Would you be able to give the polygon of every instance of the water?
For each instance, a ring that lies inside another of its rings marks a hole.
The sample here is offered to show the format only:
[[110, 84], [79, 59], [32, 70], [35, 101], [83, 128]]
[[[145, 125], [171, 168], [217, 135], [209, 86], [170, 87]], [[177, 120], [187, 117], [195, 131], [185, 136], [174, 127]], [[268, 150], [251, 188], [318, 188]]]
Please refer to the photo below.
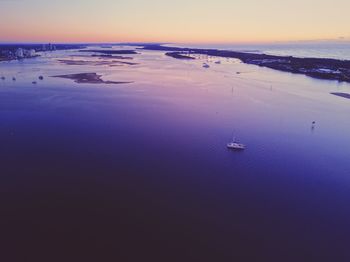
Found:
[[322, 58], [330, 58], [344, 60], [350, 60], [350, 42], [306, 42], [297, 43], [253, 44], [213, 44], [209, 45], [205, 44], [173, 44], [170, 46], [177, 46], [199, 48], [208, 48], [228, 50], [247, 52], [258, 53], [262, 53], [281, 56], [309, 57]]
[[[115, 259], [134, 261], [147, 258], [166, 261], [234, 261], [345, 261], [349, 260], [350, 170], [350, 127], [349, 122], [350, 100], [334, 96], [330, 92], [350, 92], [350, 85], [333, 81], [324, 81], [244, 64], [234, 59], [221, 59], [221, 64], [213, 63], [218, 59], [182, 61], [166, 57], [162, 52], [142, 51], [133, 60], [139, 65], [114, 67], [102, 66], [70, 66], [60, 64], [56, 59], [79, 54], [73, 51], [59, 51], [37, 59], [0, 64], [0, 71], [7, 79], [0, 82], [0, 143], [1, 169], [0, 184], [2, 215], [2, 248], [12, 254], [12, 259], [22, 261], [35, 255], [53, 261], [65, 259], [101, 261]], [[105, 80], [134, 81], [128, 85], [78, 84], [68, 79], [53, 78], [49, 76], [84, 72], [96, 72], [102, 74]], [[245, 152], [228, 151], [226, 145], [234, 135], [248, 146]], [[203, 61], [210, 64], [209, 70], [202, 67]], [[39, 75], [45, 76], [43, 81], [36, 80]], [[314, 130], [311, 126], [312, 120], [317, 122]], [[11, 77], [16, 75], [17, 81], [12, 83]], [[32, 85], [34, 79], [38, 84]]]

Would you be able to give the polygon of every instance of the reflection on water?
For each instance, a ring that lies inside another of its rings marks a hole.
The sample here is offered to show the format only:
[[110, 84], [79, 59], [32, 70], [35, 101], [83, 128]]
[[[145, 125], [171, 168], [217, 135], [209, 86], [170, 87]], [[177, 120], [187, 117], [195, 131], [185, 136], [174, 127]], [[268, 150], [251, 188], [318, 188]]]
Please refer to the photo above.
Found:
[[[174, 261], [208, 259], [219, 261], [245, 260], [250, 261], [311, 261], [318, 258], [342, 261], [348, 257], [350, 201], [350, 127], [349, 122], [350, 100], [331, 95], [330, 92], [350, 93], [350, 85], [329, 81], [322, 81], [240, 63], [236, 60], [222, 59], [219, 65], [214, 58], [191, 61], [180, 61], [164, 56], [161, 52], [143, 51], [133, 57], [136, 64], [115, 67], [86, 65], [62, 65], [57, 59], [78, 56], [76, 51], [60, 51], [34, 59], [0, 64], [0, 74], [7, 78], [0, 81], [0, 140], [1, 170], [0, 193], [4, 216], [0, 219], [8, 245], [15, 244], [30, 254], [50, 255], [59, 246], [63, 255], [101, 260], [116, 257], [131, 261], [150, 256]], [[50, 76], [88, 72], [102, 74], [105, 81], [133, 81], [127, 85], [77, 84], [68, 79], [51, 78]], [[233, 152], [225, 149], [233, 134], [248, 147], [245, 152]], [[202, 67], [203, 61], [210, 64], [209, 70]], [[40, 75], [45, 76], [43, 81], [37, 80]]]

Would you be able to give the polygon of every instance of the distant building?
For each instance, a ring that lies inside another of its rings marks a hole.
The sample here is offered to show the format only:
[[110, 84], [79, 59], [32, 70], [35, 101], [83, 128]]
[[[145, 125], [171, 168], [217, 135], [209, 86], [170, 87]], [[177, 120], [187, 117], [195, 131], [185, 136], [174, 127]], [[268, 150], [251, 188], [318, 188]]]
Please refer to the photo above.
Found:
[[30, 57], [31, 56], [35, 56], [36, 54], [36, 53], [35, 49], [30, 49], [29, 52]]
[[17, 58], [24, 58], [24, 50], [22, 48], [18, 48], [15, 52], [16, 59]]
[[43, 44], [42, 47], [41, 51], [54, 51], [56, 50], [56, 46], [52, 45], [54, 44], [48, 43], [50, 44]]
[[1, 53], [2, 56], [5, 57], [9, 57], [13, 56], [13, 53], [9, 50], [2, 50]]
[[0, 56], [2, 59], [11, 60], [21, 59], [25, 58], [29, 58], [38, 56], [35, 49], [31, 49], [17, 48], [17, 49], [13, 51], [9, 50], [0, 50]]
[[23, 53], [24, 51], [24, 56], [27, 57], [31, 57], [35, 56], [36, 52], [34, 49], [29, 49], [31, 50], [24, 50]]

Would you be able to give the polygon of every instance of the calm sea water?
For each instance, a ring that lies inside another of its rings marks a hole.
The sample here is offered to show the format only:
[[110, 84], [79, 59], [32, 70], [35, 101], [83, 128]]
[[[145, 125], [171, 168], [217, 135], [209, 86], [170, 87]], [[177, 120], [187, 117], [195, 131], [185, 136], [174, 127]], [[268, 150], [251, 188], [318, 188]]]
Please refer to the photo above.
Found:
[[327, 58], [331, 58], [345, 60], [350, 60], [350, 42], [340, 42], [336, 43], [320, 42], [317, 43], [313, 42], [308, 43], [287, 43], [265, 44], [214, 44], [208, 45], [200, 44], [202, 45], [184, 44], [173, 44], [170, 46], [178, 46], [200, 48], [213, 48], [218, 49], [240, 51], [244, 52], [261, 53], [276, 55], [286, 56], [307, 57]]
[[[0, 146], [1, 166], [0, 187], [1, 199], [1, 245], [4, 255], [10, 253], [8, 261], [30, 261], [34, 258], [44, 258], [48, 261], [137, 261], [141, 260], [172, 261], [349, 261], [350, 236], [350, 125], [349, 120], [350, 100], [330, 95], [334, 91], [350, 93], [350, 85], [333, 81], [324, 81], [239, 63], [237, 60], [221, 59], [221, 64], [216, 64], [217, 59], [182, 61], [166, 57], [162, 52], [142, 51], [134, 57], [135, 66], [70, 66], [61, 64], [56, 60], [63, 58], [82, 60], [74, 50], [47, 54], [40, 58], [20, 62], [0, 63], [0, 73], [7, 78], [0, 81]], [[134, 81], [128, 85], [78, 84], [68, 79], [53, 78], [49, 76], [85, 72], [98, 72], [106, 80]], [[226, 145], [234, 135], [248, 146], [245, 152], [228, 151]], [[202, 67], [203, 61], [210, 64], [209, 70]], [[44, 76], [44, 81], [36, 80], [40, 74]], [[316, 128], [311, 128], [311, 122], [316, 120]]]

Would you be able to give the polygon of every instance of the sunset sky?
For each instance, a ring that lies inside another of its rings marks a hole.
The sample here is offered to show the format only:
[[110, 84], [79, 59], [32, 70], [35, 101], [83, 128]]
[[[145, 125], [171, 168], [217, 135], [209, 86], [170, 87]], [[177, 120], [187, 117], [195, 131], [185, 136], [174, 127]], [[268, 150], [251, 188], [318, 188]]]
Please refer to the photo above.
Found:
[[99, 0], [62, 0], [58, 1], [38, 0], [0, 0], [0, 42], [7, 42], [25, 41], [30, 42], [166, 42], [180, 42], [184, 43], [213, 42], [223, 43], [310, 40], [350, 38], [350, 0], [218, 0], [214, 1], [204, 0]]

